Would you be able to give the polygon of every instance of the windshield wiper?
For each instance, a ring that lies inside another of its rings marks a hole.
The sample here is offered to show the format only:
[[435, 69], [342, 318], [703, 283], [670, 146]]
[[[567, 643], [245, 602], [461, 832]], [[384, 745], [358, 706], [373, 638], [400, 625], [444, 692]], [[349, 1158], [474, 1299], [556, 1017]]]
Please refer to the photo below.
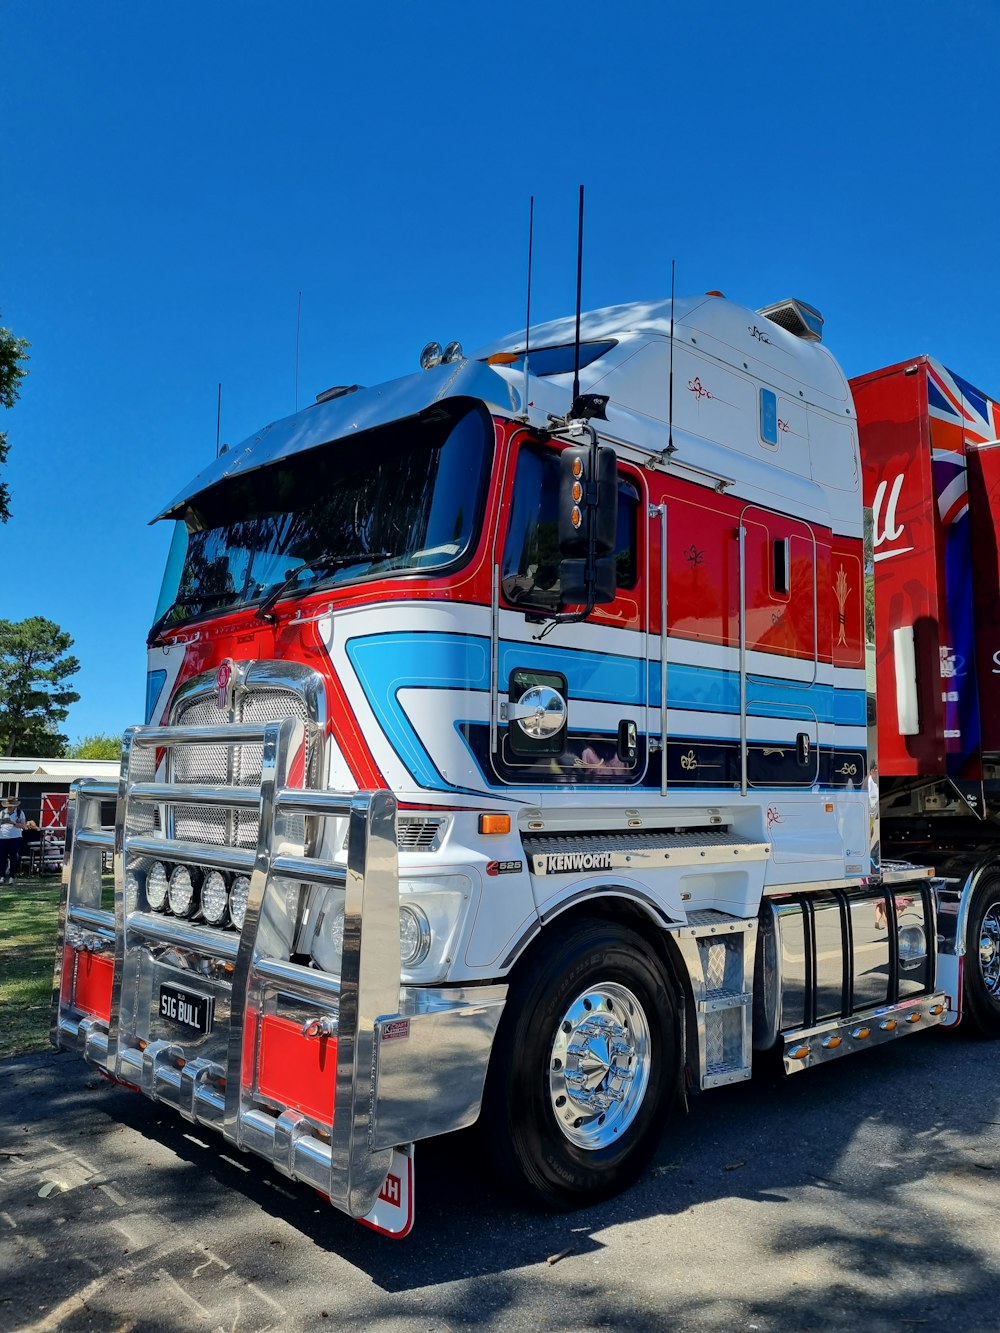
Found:
[[269, 613], [275, 604], [295, 581], [301, 571], [307, 569], [317, 569], [334, 570], [350, 565], [367, 561], [372, 564], [377, 560], [390, 558], [391, 552], [385, 550], [344, 555], [322, 554], [304, 561], [286, 575], [285, 579], [272, 590], [263, 600], [255, 613], [254, 618], [269, 621], [275, 620]]
[[147, 637], [147, 642], [151, 642], [164, 626], [171, 615], [178, 607], [190, 606], [205, 602], [215, 602], [227, 599], [234, 599], [238, 594], [234, 589], [223, 591], [205, 592], [176, 598], [154, 624]]

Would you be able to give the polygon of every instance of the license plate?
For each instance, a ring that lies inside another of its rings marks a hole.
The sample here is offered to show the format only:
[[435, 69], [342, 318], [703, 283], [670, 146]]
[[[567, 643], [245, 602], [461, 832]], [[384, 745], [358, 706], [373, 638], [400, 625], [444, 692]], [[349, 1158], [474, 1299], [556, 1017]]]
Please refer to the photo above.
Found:
[[170, 984], [161, 984], [159, 995], [159, 1012], [162, 1017], [198, 1033], [205, 1034], [211, 1032], [214, 1006], [214, 998]]

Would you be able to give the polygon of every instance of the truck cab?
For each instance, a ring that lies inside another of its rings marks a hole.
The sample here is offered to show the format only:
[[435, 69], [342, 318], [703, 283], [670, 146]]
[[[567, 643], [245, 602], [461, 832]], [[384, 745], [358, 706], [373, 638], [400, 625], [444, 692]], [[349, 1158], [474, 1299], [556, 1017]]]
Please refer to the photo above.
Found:
[[881, 867], [866, 655], [862, 476], [852, 393], [822, 341], [819, 314], [797, 300], [754, 312], [711, 294], [690, 300], [619, 306], [561, 322], [464, 354], [429, 350], [420, 373], [369, 389], [339, 388], [219, 457], [160, 513], [176, 527], [150, 638], [146, 721], [126, 734], [114, 840], [116, 911], [101, 912], [95, 865], [108, 840], [92, 823], [100, 789], [78, 790], [53, 1036], [102, 1069], [314, 1185], [350, 1214], [397, 1235], [411, 1225], [414, 1141], [480, 1121], [500, 1173], [550, 1204], [568, 1207], [619, 1189], [642, 1168], [678, 1099], [751, 1076], [754, 1049], [776, 1052], [790, 1072], [948, 1019], [934, 964], [937, 903], [930, 870]]

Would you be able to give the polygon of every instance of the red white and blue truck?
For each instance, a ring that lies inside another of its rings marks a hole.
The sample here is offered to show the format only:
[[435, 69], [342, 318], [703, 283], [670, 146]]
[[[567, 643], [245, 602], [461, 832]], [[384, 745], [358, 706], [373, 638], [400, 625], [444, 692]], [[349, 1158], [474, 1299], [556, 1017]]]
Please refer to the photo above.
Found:
[[[1000, 660], [991, 477], [998, 408], [927, 359], [849, 384], [824, 344], [820, 314], [799, 300], [751, 311], [714, 294], [596, 311], [544, 326], [465, 356], [458, 344], [427, 346], [418, 373], [371, 388], [340, 386], [213, 461], [159, 516], [176, 526], [149, 646], [147, 722], [125, 734], [120, 785], [79, 784], [68, 857], [53, 1022], [54, 1043], [321, 1191], [340, 1210], [396, 1236], [413, 1223], [415, 1142], [476, 1123], [501, 1175], [552, 1206], [571, 1207], [613, 1193], [642, 1170], [678, 1102], [751, 1077], [755, 1055], [775, 1054], [791, 1072], [967, 1016], [991, 1036], [1000, 1032], [1000, 876], [991, 819], [1000, 715], [981, 683]], [[992, 557], [988, 580], [970, 579], [978, 486]], [[113, 853], [115, 912], [101, 907], [101, 864]], [[101, 828], [100, 807], [116, 800], [115, 832]]]

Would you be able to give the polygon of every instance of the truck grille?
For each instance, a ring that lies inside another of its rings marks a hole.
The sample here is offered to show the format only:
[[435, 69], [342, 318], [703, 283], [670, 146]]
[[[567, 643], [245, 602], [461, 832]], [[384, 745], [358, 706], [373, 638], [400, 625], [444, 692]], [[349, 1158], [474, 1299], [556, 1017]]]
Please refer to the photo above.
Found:
[[[173, 782], [258, 788], [261, 780], [262, 748], [258, 742], [232, 746], [208, 744], [175, 747], [170, 756], [169, 778]], [[257, 811], [234, 811], [179, 805], [174, 808], [172, 838], [179, 840], [253, 849], [257, 842], [259, 817]], [[306, 701], [298, 692], [281, 688], [251, 689], [236, 692], [232, 721], [254, 723], [274, 721], [290, 715], [308, 724]], [[214, 692], [183, 701], [170, 720], [173, 726], [217, 726], [221, 719]], [[307, 728], [305, 772], [309, 773], [312, 756]]]

